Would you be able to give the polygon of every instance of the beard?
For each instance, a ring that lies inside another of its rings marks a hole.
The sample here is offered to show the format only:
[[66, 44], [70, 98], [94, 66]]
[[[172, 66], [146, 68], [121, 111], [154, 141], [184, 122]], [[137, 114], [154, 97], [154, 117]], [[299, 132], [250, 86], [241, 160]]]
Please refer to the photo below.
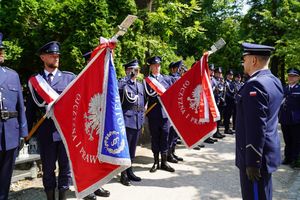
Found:
[[53, 69], [58, 68], [58, 63], [52, 64], [54, 63], [48, 63], [47, 66], [48, 67]]

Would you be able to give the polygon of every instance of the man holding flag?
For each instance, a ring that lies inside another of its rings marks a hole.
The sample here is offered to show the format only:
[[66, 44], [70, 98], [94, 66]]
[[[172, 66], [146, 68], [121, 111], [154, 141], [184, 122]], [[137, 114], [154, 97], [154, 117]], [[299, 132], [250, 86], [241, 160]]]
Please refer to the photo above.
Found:
[[[44, 64], [44, 69], [40, 72], [32, 76], [29, 81], [30, 94], [27, 99], [26, 112], [29, 130], [32, 128], [37, 119], [37, 112], [44, 114], [47, 110], [47, 107], [53, 103], [68, 85], [75, 77], [75, 76], [72, 72], [59, 71], [60, 45], [57, 41], [53, 41], [46, 44], [39, 49], [40, 57]], [[71, 177], [71, 173], [68, 159], [64, 145], [58, 132], [52, 120], [53, 119], [46, 119], [37, 130], [37, 136], [40, 148], [40, 154], [42, 163], [43, 177], [43, 184], [47, 196], [47, 200], [55, 200], [55, 189], [58, 188], [59, 192], [59, 200], [63, 200], [66, 199], [66, 192], [69, 188]], [[55, 169], [56, 171], [56, 161], [58, 161], [59, 170], [58, 181], [56, 183]]]
[[[160, 65], [161, 61], [161, 57], [155, 56], [146, 60], [149, 66], [151, 73], [144, 81], [145, 85], [145, 89], [148, 101], [148, 111], [147, 115], [149, 120], [149, 126], [151, 137], [151, 145], [152, 151], [154, 155], [154, 163], [149, 172], [154, 172], [160, 168], [167, 171], [172, 172], [176, 171], [167, 163], [168, 146], [168, 142], [169, 130], [170, 125], [166, 114], [158, 100], [158, 95], [162, 95], [166, 90], [168, 88], [172, 85], [172, 81], [171, 77], [162, 75], [160, 73], [161, 66]], [[161, 165], [159, 168], [159, 153], [161, 153]]]

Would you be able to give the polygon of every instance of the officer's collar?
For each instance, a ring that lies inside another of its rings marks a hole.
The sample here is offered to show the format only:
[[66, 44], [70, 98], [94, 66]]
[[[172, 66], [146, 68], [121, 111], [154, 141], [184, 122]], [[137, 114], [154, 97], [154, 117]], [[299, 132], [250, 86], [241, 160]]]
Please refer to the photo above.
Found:
[[[54, 77], [58, 70], [56, 67], [55, 70], [52, 72], [51, 73], [53, 74], [53, 78]], [[50, 74], [50, 72], [48, 72], [48, 71], [44, 69], [45, 76], [47, 77], [49, 73]]]
[[259, 69], [261, 70], [254, 71], [250, 76], [250, 78], [257, 76], [258, 74], [262, 72], [266, 72], [270, 70], [268, 69]]

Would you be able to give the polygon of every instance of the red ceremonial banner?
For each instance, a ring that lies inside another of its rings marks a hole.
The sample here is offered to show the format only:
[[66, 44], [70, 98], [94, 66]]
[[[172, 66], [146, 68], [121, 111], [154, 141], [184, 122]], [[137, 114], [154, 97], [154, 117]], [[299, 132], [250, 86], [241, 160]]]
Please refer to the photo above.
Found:
[[108, 66], [111, 53], [111, 48], [108, 48], [107, 45], [101, 45], [94, 50], [92, 59], [84, 70], [80, 74], [65, 90], [60, 96], [53, 106], [52, 117], [62, 137], [69, 159], [77, 198], [82, 198], [95, 191], [101, 186], [111, 180], [112, 177], [129, 167], [100, 162], [98, 158], [98, 147], [101, 135], [98, 130], [103, 125], [100, 119], [100, 116], [103, 111], [102, 102], [104, 94], [103, 93], [103, 85], [105, 81], [105, 74], [107, 74]]
[[[200, 61], [199, 61], [186, 73], [171, 86], [159, 99], [170, 120], [172, 125], [183, 141], [187, 148], [192, 148], [201, 143], [207, 138], [211, 136], [216, 130], [217, 125], [215, 121], [219, 119], [219, 112], [216, 106], [210, 83], [208, 76], [209, 75], [207, 63], [208, 54], [204, 54]], [[208, 112], [208, 119], [203, 118], [205, 112]]]

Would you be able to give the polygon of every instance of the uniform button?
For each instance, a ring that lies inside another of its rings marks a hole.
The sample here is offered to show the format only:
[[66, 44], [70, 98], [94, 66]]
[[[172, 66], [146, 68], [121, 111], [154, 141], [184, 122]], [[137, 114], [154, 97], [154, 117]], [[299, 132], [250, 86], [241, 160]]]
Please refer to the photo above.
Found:
[[7, 109], [7, 107], [4, 107], [4, 109]]
[[5, 97], [3, 97], [3, 100], [5, 100]]
[[2, 86], [1, 89], [2, 90], [3, 90]]
[[256, 163], [260, 163], [259, 159], [258, 161], [257, 159]]

